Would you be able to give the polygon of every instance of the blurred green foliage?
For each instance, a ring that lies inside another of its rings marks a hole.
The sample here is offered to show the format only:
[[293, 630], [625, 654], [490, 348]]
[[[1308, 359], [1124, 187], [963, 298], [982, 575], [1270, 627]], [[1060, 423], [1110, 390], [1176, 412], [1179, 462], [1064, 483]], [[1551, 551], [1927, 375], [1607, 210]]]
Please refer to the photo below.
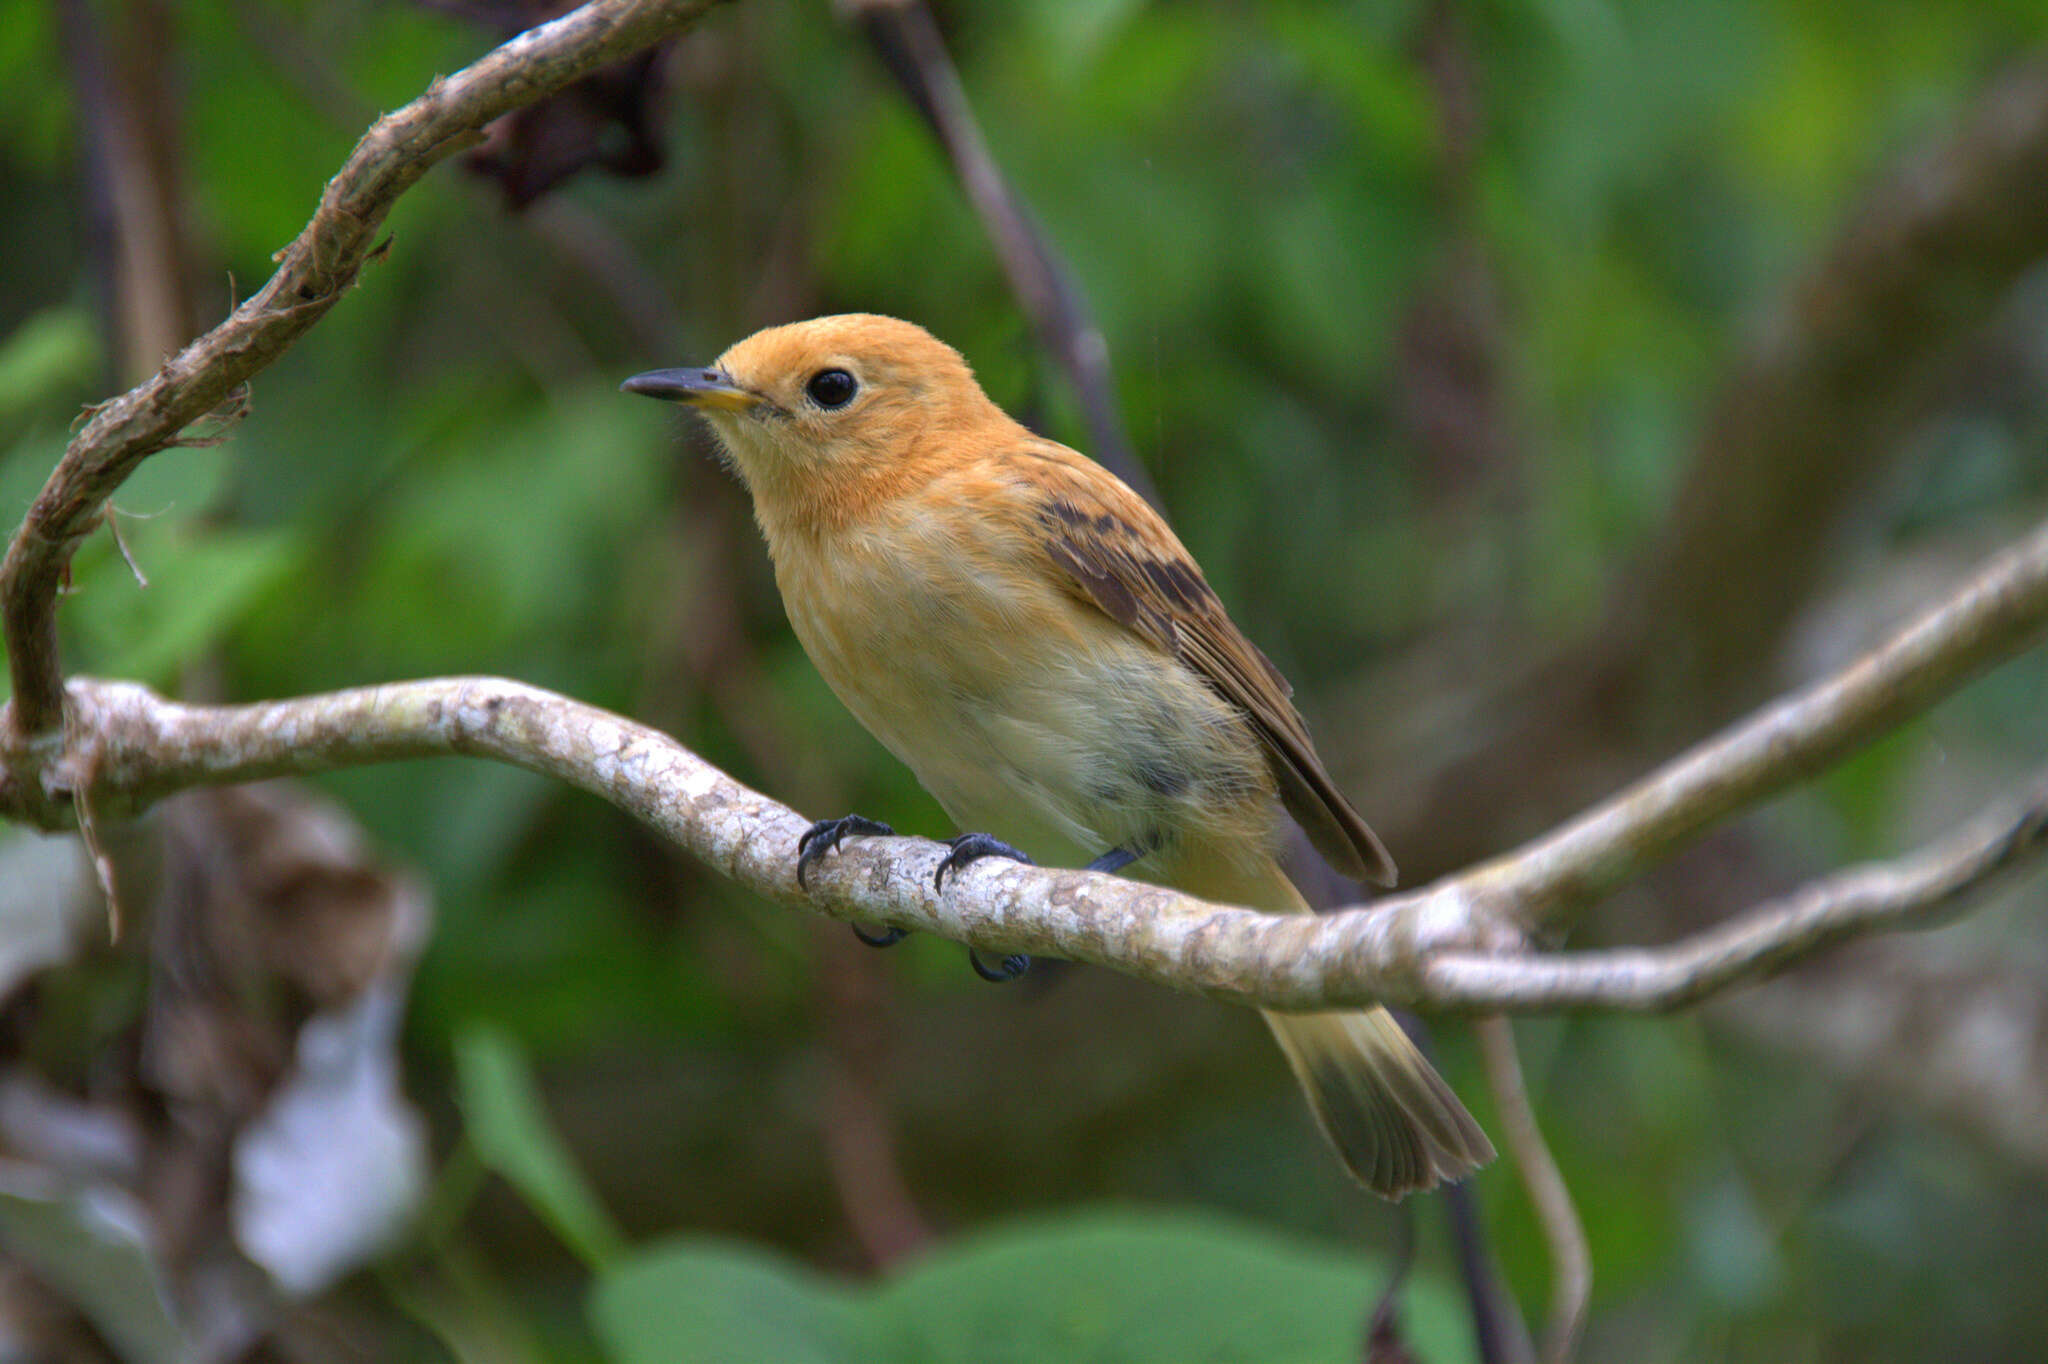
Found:
[[515, 1045], [496, 1028], [478, 1026], [465, 1030], [456, 1040], [457, 1079], [466, 1138], [475, 1147], [480, 1165], [506, 1178], [549, 1223], [552, 1230], [594, 1268], [618, 1257], [622, 1249], [620, 1234], [560, 1142], [542, 1109], [542, 1103], [526, 1060]]
[[[1059, 1217], [962, 1240], [869, 1291], [855, 1293], [756, 1249], [692, 1237], [661, 1243], [605, 1273], [595, 1288], [592, 1309], [599, 1337], [624, 1364], [686, 1358], [709, 1364], [740, 1364], [769, 1359], [797, 1364], [882, 1364], [886, 1361], [1001, 1364], [1095, 1358], [1150, 1364], [1258, 1359], [1266, 1364], [1325, 1364], [1354, 1356], [1360, 1333], [1360, 1303], [1370, 1302], [1388, 1277], [1385, 1264], [1287, 1242], [1251, 1226], [1209, 1217], [1128, 1210]], [[1420, 1358], [1450, 1362], [1472, 1358], [1457, 1296], [1444, 1283], [1428, 1281], [1409, 1287], [1401, 1330]]]
[[[2048, 38], [2039, 0], [1943, 7], [1774, 0], [1483, 0], [1467, 5], [1004, 0], [941, 14], [994, 152], [1063, 254], [1112, 346], [1124, 418], [1178, 528], [1224, 597], [1311, 703], [1416, 642], [1459, 632], [1537, 643], [1587, 622], [1627, 556], [1656, 530], [1721, 367], [1889, 164], [1950, 121], [2008, 57]], [[224, 445], [159, 454], [116, 499], [142, 587], [104, 534], [80, 553], [62, 616], [68, 667], [242, 700], [438, 673], [505, 673], [658, 723], [742, 778], [818, 816], [856, 808], [922, 834], [948, 832], [935, 807], [832, 700], [788, 636], [739, 491], [707, 460], [703, 436], [613, 387], [640, 368], [707, 359], [758, 324], [855, 307], [912, 316], [963, 348], [998, 401], [1069, 440], [1080, 427], [939, 152], [853, 32], [827, 4], [751, 2], [716, 11], [673, 54], [662, 122], [671, 164], [652, 180], [582, 178], [521, 216], [451, 163], [400, 203], [389, 256], [255, 390]], [[447, 1152], [466, 1142], [605, 1272], [588, 1327], [563, 1308], [585, 1281], [517, 1205], [485, 1196], [459, 1235], [510, 1293], [475, 1292], [463, 1310], [529, 1317], [547, 1348], [653, 1359], [677, 1323], [815, 1322], [815, 1358], [840, 1359], [861, 1331], [965, 1331], [861, 1358], [968, 1358], [993, 1318], [1047, 1353], [1089, 1284], [1178, 1331], [1121, 1357], [1175, 1359], [1213, 1331], [1299, 1332], [1264, 1358], [1332, 1358], [1371, 1296], [1371, 1259], [1302, 1250], [1236, 1223], [1077, 1216], [954, 1244], [871, 1291], [823, 1286], [794, 1263], [858, 1264], [818, 1134], [845, 1021], [827, 1006], [838, 938], [676, 859], [599, 803], [524, 774], [453, 760], [337, 774], [322, 782], [435, 887], [438, 923], [410, 1012], [410, 1078]], [[1941, 1129], [1868, 1114], [1849, 1080], [1739, 1049], [1688, 1020], [1542, 1021], [1524, 1029], [1538, 1102], [1586, 1217], [1599, 1277], [1589, 1358], [2020, 1358], [2048, 1327], [2038, 1282], [2048, 1243], [2041, 1181]], [[367, 121], [488, 48], [490, 35], [434, 5], [195, 0], [174, 8], [174, 190], [202, 326], [262, 280]], [[1111, 1011], [1088, 1047], [1131, 1049], [1128, 1092], [1050, 1129], [1084, 1150], [1043, 1185], [941, 1166], [946, 1132], [897, 1127], [912, 1194], [939, 1208], [1036, 1212], [1137, 1190], [1385, 1248], [1399, 1233], [1333, 1174], [1265, 1058], [1153, 1078], [1155, 1035]], [[78, 151], [81, 114], [48, 8], [26, 5], [0, 29], [0, 509], [27, 506], [81, 405], [119, 389]], [[1932, 582], [2048, 494], [2041, 347], [2016, 343], [2010, 373], [1974, 376], [1842, 539], [1839, 585], [1922, 555]], [[2044, 672], [2025, 663], [1771, 812], [1775, 854], [1797, 867], [1896, 849], [2039, 749]], [[1028, 1077], [997, 1101], [1016, 1125], [1061, 1108], [1070, 1059], [1005, 1052], [1014, 1012], [1065, 1007], [1066, 994], [983, 996], [946, 945], [914, 944], [878, 967], [891, 998], [865, 1017], [886, 1051], [931, 1028], [979, 1069]], [[1489, 429], [1467, 449], [1419, 435], [1418, 308], [1483, 260]], [[1479, 1183], [1497, 1254], [1532, 1313], [1547, 1281], [1540, 1241], [1504, 1167]], [[1410, 1311], [1422, 1358], [1460, 1358], [1446, 1245], [1424, 1214], [1424, 1280]], [[1454, 155], [1425, 40], [1445, 19], [1477, 120]], [[2048, 961], [2038, 918], [1990, 913], [1959, 940]], [[530, 1056], [570, 1145], [539, 1137], [520, 1057]], [[777, 1251], [647, 1239], [670, 1228], [780, 1242]], [[1478, 1070], [1452, 1038], [1447, 1069], [1476, 1102]], [[916, 1085], [883, 1065], [884, 1105]]]

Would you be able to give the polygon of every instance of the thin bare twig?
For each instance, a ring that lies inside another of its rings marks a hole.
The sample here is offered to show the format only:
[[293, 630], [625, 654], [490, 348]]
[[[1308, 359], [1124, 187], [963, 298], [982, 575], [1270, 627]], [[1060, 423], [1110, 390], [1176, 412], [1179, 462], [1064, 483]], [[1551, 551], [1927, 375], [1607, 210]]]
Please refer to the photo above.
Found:
[[845, 1221], [872, 1269], [882, 1270], [930, 1245], [934, 1233], [902, 1168], [883, 1074], [894, 1027], [887, 971], [850, 935], [821, 922], [816, 925], [818, 1032], [829, 1055], [826, 1078], [818, 1099], [819, 1126], [827, 1164]]
[[275, 359], [326, 313], [353, 282], [392, 203], [442, 158], [473, 143], [489, 121], [687, 25], [708, 8], [712, 0], [593, 0], [568, 14], [521, 34], [372, 126], [327, 188], [311, 223], [280, 255], [280, 267], [264, 287], [218, 326], [178, 353], [147, 381], [97, 409], [78, 435], [13, 537], [0, 568], [0, 603], [14, 694], [10, 731], [0, 737], [17, 772], [46, 760], [60, 727], [63, 690], [53, 609], [60, 583], [76, 544], [98, 523], [101, 506], [141, 460], [172, 443], [187, 426], [225, 403], [236, 388]]
[[1089, 453], [1156, 506], [1158, 495], [1125, 434], [1110, 378], [1108, 344], [1081, 296], [992, 156], [932, 13], [923, 0], [853, 0], [849, 6], [883, 62], [944, 149], [1042, 346], [1053, 355], [1074, 391], [1088, 429]]
[[2041, 852], [2048, 841], [2048, 775], [2043, 775], [2018, 799], [1987, 812], [1952, 836], [1901, 859], [1848, 869], [1816, 881], [1790, 895], [1759, 905], [1733, 920], [1661, 949], [1615, 949], [1516, 961], [1510, 978], [1495, 970], [1506, 961], [1457, 951], [1443, 954], [1429, 965], [1431, 997], [1446, 1004], [1489, 1002], [1516, 1012], [1592, 1007], [1638, 1011], [1668, 1010], [1690, 1004], [1742, 980], [1765, 976], [1847, 938], [1913, 926], [1952, 912], [1963, 896], [1978, 890], [1995, 875]]
[[1473, 1319], [1474, 1343], [1479, 1364], [1522, 1364], [1533, 1356], [1533, 1346], [1518, 1304], [1502, 1284], [1499, 1266], [1488, 1248], [1472, 1180], [1448, 1184], [1439, 1191]]
[[1563, 1364], [1574, 1356], [1584, 1323], [1591, 1286], [1591, 1259], [1585, 1232], [1566, 1183], [1542, 1135], [1527, 1093], [1510, 1022], [1501, 1016], [1475, 1019], [1474, 1028], [1491, 1092], [1498, 1108], [1504, 1143], [1511, 1153], [1543, 1233], [1553, 1270], [1549, 1319], [1544, 1334], [1542, 1357], [1546, 1364]]
[[123, 561], [130, 571], [138, 587], [144, 589], [149, 587], [148, 578], [131, 551], [119, 528], [119, 510], [110, 501], [105, 508], [104, 519], [110, 538]]
[[75, 804], [79, 832], [107, 908], [108, 940], [119, 943], [123, 930], [123, 918], [120, 892], [113, 861], [102, 843], [92, 801], [88, 794], [81, 792]]

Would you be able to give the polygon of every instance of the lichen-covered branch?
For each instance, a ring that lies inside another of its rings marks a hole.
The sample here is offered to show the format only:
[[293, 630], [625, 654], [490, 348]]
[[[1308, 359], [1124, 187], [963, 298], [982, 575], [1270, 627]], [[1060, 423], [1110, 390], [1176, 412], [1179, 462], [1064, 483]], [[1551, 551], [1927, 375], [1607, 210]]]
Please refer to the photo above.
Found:
[[[1364, 965], [1361, 999], [1413, 953], [1414, 916], [1371, 913], [1316, 921], [1209, 905], [1164, 889], [1107, 876], [985, 863], [967, 869], [940, 893], [932, 885], [945, 846], [919, 839], [858, 839], [809, 875], [809, 894], [796, 884], [794, 850], [808, 820], [732, 779], [659, 731], [559, 695], [503, 679], [446, 677], [245, 706], [207, 707], [174, 703], [137, 684], [77, 678], [69, 685], [73, 741], [41, 780], [61, 794], [85, 794], [100, 819], [127, 815], [178, 789], [410, 758], [463, 754], [497, 758], [592, 791], [655, 829], [672, 843], [765, 897], [812, 906], [835, 917], [902, 924], [1002, 952], [1019, 951], [1096, 962], [1174, 986], [1221, 995], [1314, 1004], [1344, 975], [1317, 934], [1335, 924], [1361, 940], [1342, 949]], [[0, 815], [23, 820], [76, 802], [37, 803], [11, 775], [0, 779]]]
[[1848, 670], [1777, 702], [1530, 845], [1420, 890], [1321, 918], [1262, 915], [1111, 877], [984, 862], [938, 893], [930, 881], [943, 849], [916, 839], [859, 840], [817, 873], [809, 897], [795, 885], [793, 847], [806, 821], [647, 727], [540, 690], [496, 679], [440, 679], [239, 707], [180, 706], [131, 683], [61, 680], [54, 633], [55, 591], [77, 542], [95, 526], [106, 499], [139, 462], [219, 405], [323, 315], [372, 255], [377, 227], [397, 196], [490, 120], [689, 23], [711, 0], [598, 0], [518, 37], [370, 128], [264, 289], [142, 385], [96, 410], [32, 507], [0, 566], [0, 610], [16, 692], [0, 719], [0, 816], [52, 828], [121, 816], [183, 787], [448, 753], [489, 756], [555, 776], [602, 796], [756, 892], [838, 916], [924, 929], [995, 952], [1020, 951], [1099, 963], [1170, 986], [1286, 1009], [1354, 1005], [1371, 999], [1478, 1011], [1669, 1008], [1789, 963], [1844, 937], [1917, 922], [2041, 847], [2048, 824], [2048, 783], [1941, 843], [1896, 862], [1842, 872], [1685, 942], [1654, 951], [1546, 955], [1527, 952], [1523, 932], [1557, 922], [1723, 819], [1839, 758], [2030, 643], [2048, 622], [2048, 527], [2013, 547], [1955, 595]]
[[435, 82], [424, 95], [374, 123], [328, 186], [310, 223], [279, 256], [279, 268], [266, 284], [219, 325], [168, 360], [152, 378], [95, 409], [16, 531], [0, 566], [0, 607], [15, 701], [10, 732], [0, 735], [17, 771], [44, 756], [61, 724], [63, 691], [55, 624], [56, 594], [76, 545], [97, 526], [105, 502], [143, 459], [173, 442], [187, 427], [230, 400], [236, 390], [285, 351], [339, 300], [373, 252], [376, 233], [395, 200], [442, 158], [473, 143], [491, 120], [684, 27], [709, 7], [713, 0], [595, 0], [519, 35], [464, 70]]
[[1765, 977], [1844, 939], [1925, 924], [1955, 910], [1961, 900], [1998, 874], [2041, 853], [2048, 842], [2048, 774], [2042, 774], [2022, 796], [1986, 812], [1952, 836], [1897, 860], [1858, 866], [1824, 878], [1666, 948], [1612, 949], [1508, 961], [1465, 952], [1447, 952], [1427, 965], [1427, 992], [1433, 1002], [1449, 1007], [1486, 1007], [1522, 1012], [1593, 1008], [1656, 1012], [1688, 1005], [1742, 981]]
[[[452, 677], [245, 706], [201, 707], [173, 703], [136, 684], [79, 679], [71, 683], [72, 743], [38, 778], [47, 793], [87, 800], [42, 802], [13, 773], [0, 778], [0, 815], [25, 821], [84, 804], [103, 817], [128, 814], [179, 788], [450, 753], [487, 756], [559, 778], [612, 802], [691, 854], [760, 894], [839, 917], [930, 931], [993, 952], [1024, 952], [1102, 964], [1163, 985], [1271, 1007], [1303, 1009], [1389, 1002], [1485, 1012], [1590, 1008], [1647, 1010], [1672, 1007], [1791, 963], [1847, 936], [1906, 925], [1942, 909], [2048, 843], [2048, 776], [2010, 809], [1996, 811], [1946, 841], [1899, 861], [1844, 872], [1665, 950], [1532, 955], [1509, 923], [1536, 920], [1560, 886], [1541, 847], [1401, 896], [1319, 917], [1265, 915], [1110, 876], [984, 861], [933, 889], [944, 845], [917, 839], [858, 839], [811, 873], [809, 895], [796, 884], [794, 849], [807, 820], [742, 785], [661, 732], [555, 694], [501, 679]], [[1762, 784], [1806, 770], [1811, 752], [1773, 719], [1788, 707], [1819, 706], [1834, 687], [1855, 696], [1889, 678], [1925, 703], [1934, 689], [1908, 685], [1929, 662], [1911, 643], [1944, 619], [1952, 649], [1972, 644], [1982, 582], [1831, 683], [1773, 709], [1673, 768], [1722, 763]], [[1634, 846], [1629, 821], [1672, 822], [1665, 804], [1619, 802], [1607, 819], [1619, 846]], [[1780, 735], [1761, 758], [1751, 759], [1747, 731]], [[1712, 803], [1729, 783], [1701, 781], [1691, 800]], [[1809, 718], [1826, 730], [1825, 708]]]

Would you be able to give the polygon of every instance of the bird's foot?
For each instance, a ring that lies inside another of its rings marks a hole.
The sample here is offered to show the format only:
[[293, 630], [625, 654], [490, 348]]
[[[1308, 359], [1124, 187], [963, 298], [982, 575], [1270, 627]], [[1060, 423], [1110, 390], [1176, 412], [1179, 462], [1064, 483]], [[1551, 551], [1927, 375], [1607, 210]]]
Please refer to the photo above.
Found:
[[887, 926], [878, 933], [871, 935], [858, 924], [850, 924], [851, 929], [858, 940], [869, 947], [878, 948], [886, 948], [894, 945], [909, 936], [910, 930], [895, 926]]
[[992, 983], [1002, 984], [1014, 981], [1026, 974], [1034, 963], [1030, 955], [1020, 954], [1005, 955], [994, 968], [984, 962], [974, 949], [970, 947], [967, 952], [969, 962], [975, 973], [983, 979]]
[[985, 857], [998, 856], [1029, 865], [1034, 861], [1024, 852], [985, 833], [965, 833], [948, 840], [949, 854], [940, 864], [934, 873], [934, 888], [941, 891], [947, 874], [954, 873]]
[[[950, 851], [934, 873], [934, 887], [942, 890], [945, 877], [985, 857], [998, 856], [1030, 865], [1033, 860], [1020, 850], [985, 833], [966, 833], [947, 841]], [[1032, 959], [1026, 954], [1007, 954], [995, 967], [985, 963], [973, 948], [968, 948], [970, 966], [981, 979], [995, 983], [1008, 983], [1024, 975], [1031, 967]]]
[[819, 821], [810, 826], [799, 839], [796, 877], [800, 887], [804, 887], [807, 873], [811, 866], [836, 849], [845, 838], [852, 836], [893, 836], [895, 831], [887, 824], [855, 814], [850, 814], [836, 819]]

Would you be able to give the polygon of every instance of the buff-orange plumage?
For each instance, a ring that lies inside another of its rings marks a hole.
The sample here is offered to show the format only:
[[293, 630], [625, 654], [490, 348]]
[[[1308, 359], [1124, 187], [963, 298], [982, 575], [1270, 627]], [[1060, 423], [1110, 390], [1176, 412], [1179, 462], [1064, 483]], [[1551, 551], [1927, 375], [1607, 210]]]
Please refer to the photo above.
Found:
[[[1281, 675], [1232, 623], [1191, 557], [1158, 514], [1103, 467], [1016, 424], [985, 396], [960, 354], [915, 325], [887, 317], [849, 314], [767, 329], [731, 347], [712, 368], [659, 371], [627, 381], [628, 390], [684, 402], [706, 415], [752, 497], [792, 627], [832, 689], [966, 829], [985, 831], [1055, 865], [1124, 865], [1203, 898], [1285, 913], [1309, 909], [1275, 859], [1283, 808], [1334, 867], [1353, 878], [1391, 885], [1393, 861], [1323, 768]], [[1362, 1183], [1390, 1197], [1462, 1176], [1494, 1155], [1478, 1125], [1383, 1009], [1266, 1017], [1339, 1154]], [[801, 853], [806, 863], [868, 823], [820, 825]], [[956, 846], [961, 860], [1003, 845], [972, 840]]]

